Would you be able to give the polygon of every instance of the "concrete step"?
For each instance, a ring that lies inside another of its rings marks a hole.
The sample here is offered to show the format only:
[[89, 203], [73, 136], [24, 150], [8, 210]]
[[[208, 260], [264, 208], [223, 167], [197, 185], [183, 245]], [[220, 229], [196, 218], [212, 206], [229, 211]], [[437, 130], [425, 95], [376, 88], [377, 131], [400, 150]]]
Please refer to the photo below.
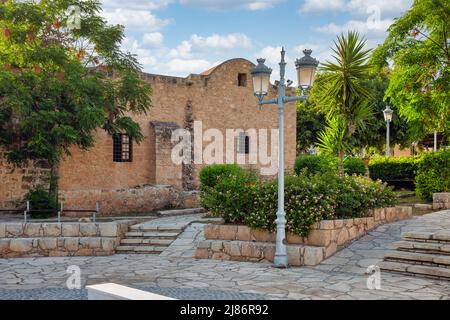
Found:
[[126, 238], [151, 238], [172, 239], [176, 239], [177, 237], [181, 232], [161, 232], [157, 231], [145, 232], [138, 232], [134, 231], [132, 232], [127, 232], [125, 235]]
[[396, 250], [412, 252], [419, 253], [437, 254], [446, 255], [450, 255], [450, 244], [445, 244], [437, 242], [428, 242], [406, 241], [399, 241], [392, 244]]
[[164, 251], [167, 247], [151, 246], [118, 246], [116, 250], [118, 254], [119, 253], [136, 254], [136, 253], [147, 254], [159, 254]]
[[448, 280], [450, 280], [450, 269], [430, 266], [420, 265], [413, 265], [405, 263], [386, 261], [384, 261], [379, 264], [380, 269], [383, 271], [406, 274], [410, 275], [427, 277]]
[[450, 256], [442, 255], [428, 254], [411, 252], [403, 251], [393, 251], [387, 253], [384, 258], [384, 261], [398, 262], [405, 263], [412, 265], [425, 265], [434, 266], [442, 268], [450, 268]]
[[121, 241], [121, 245], [129, 246], [130, 245], [134, 246], [145, 245], [157, 246], [166, 247], [170, 245], [174, 240], [172, 239], [163, 239], [157, 238], [151, 239], [133, 238], [129, 238], [127, 239], [122, 239]]
[[157, 211], [158, 215], [166, 217], [169, 216], [191, 215], [194, 214], [207, 213], [207, 211], [203, 208], [193, 208], [189, 209], [181, 209], [167, 210]]
[[411, 232], [407, 232], [402, 234], [403, 240], [422, 242], [426, 242], [450, 244], [450, 231], [446, 231], [430, 232], [417, 232], [413, 231]]

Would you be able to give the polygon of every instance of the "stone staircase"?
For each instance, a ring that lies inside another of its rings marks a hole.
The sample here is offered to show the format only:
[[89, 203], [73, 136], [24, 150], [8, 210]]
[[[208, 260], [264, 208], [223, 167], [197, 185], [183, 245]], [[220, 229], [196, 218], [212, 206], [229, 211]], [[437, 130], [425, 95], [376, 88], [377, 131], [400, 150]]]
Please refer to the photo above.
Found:
[[381, 270], [423, 277], [450, 280], [450, 231], [440, 231], [436, 232], [407, 232], [402, 235], [403, 240], [394, 243], [394, 251], [389, 252], [385, 255], [384, 260], [380, 265]]
[[125, 238], [121, 240], [120, 246], [116, 248], [116, 253], [129, 254], [159, 254], [172, 244], [183, 231], [181, 228], [153, 227], [147, 227], [144, 225], [139, 225], [130, 227], [130, 231], [125, 234]]

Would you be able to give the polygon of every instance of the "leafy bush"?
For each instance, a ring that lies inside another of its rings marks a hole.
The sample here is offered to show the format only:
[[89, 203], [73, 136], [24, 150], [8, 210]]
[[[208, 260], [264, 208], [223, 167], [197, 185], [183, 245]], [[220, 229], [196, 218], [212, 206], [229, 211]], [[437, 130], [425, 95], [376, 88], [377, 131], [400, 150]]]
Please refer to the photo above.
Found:
[[[201, 203], [204, 208], [208, 209], [213, 213], [221, 216], [228, 222], [242, 222], [245, 216], [252, 207], [253, 199], [253, 188], [255, 188], [258, 182], [258, 176], [252, 171], [242, 170], [234, 170], [218, 175], [213, 188], [206, 185], [201, 185]], [[211, 179], [206, 179], [207, 183], [211, 181]]]
[[[51, 196], [49, 192], [42, 186], [37, 186], [29, 191], [25, 196], [25, 201], [29, 201], [30, 203], [31, 210], [52, 210], [57, 208], [57, 202], [55, 198]], [[35, 218], [46, 218], [52, 214], [39, 214], [35, 213], [31, 215]]]
[[363, 160], [359, 158], [355, 157], [348, 157], [344, 159], [344, 170], [346, 174], [351, 175], [365, 175], [366, 173], [366, 168]]
[[397, 180], [415, 180], [416, 173], [415, 173], [418, 167], [419, 158], [415, 157], [404, 157], [394, 158], [380, 157], [376, 157], [370, 161], [369, 165], [370, 177], [374, 180], [390, 181]]
[[[305, 172], [297, 176], [287, 176], [285, 183], [285, 207], [288, 230], [298, 235], [307, 236], [312, 225], [317, 222], [326, 219], [359, 217], [367, 215], [369, 209], [388, 206], [393, 204], [395, 197], [391, 189], [381, 182], [374, 182], [369, 179], [362, 177], [336, 175], [331, 173], [311, 175]], [[274, 231], [276, 227], [275, 223], [277, 210], [278, 188], [277, 182], [258, 183], [256, 174], [246, 171], [242, 174], [221, 176], [214, 188], [207, 187], [202, 189], [202, 202], [214, 215], [222, 217], [228, 223], [242, 223], [253, 228]]]
[[418, 163], [418, 167], [416, 179], [416, 194], [420, 199], [431, 201], [433, 197], [433, 193], [444, 192], [450, 192], [450, 150], [434, 153], [429, 153], [423, 156], [421, 160]]
[[322, 174], [330, 172], [336, 172], [338, 169], [337, 162], [337, 158], [332, 156], [324, 155], [301, 155], [296, 158], [294, 170], [298, 176], [303, 173], [312, 174], [318, 174], [318, 173]]
[[370, 209], [386, 207], [393, 205], [396, 199], [396, 197], [392, 189], [380, 181], [373, 181], [367, 178], [359, 176], [335, 176], [337, 177], [327, 179], [329, 186], [336, 194], [336, 205], [335, 214], [337, 218], [344, 218], [365, 217]]
[[236, 164], [217, 164], [215, 165], [210, 165], [205, 167], [200, 171], [199, 178], [202, 187], [211, 188], [215, 186], [218, 182], [221, 176], [226, 175], [240, 175], [244, 174], [245, 170]]

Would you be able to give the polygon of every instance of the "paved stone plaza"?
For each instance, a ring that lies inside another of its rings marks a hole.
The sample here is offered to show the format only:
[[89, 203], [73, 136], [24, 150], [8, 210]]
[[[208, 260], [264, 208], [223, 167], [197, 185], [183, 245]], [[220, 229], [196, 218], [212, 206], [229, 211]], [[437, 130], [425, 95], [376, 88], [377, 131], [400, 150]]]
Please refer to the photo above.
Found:
[[203, 240], [202, 224], [198, 223], [191, 224], [176, 242], [160, 255], [117, 255], [109, 257], [31, 258], [0, 260], [0, 299], [86, 299], [86, 290], [67, 290], [66, 281], [69, 276], [66, 271], [70, 265], [80, 266], [83, 286], [108, 282], [112, 282], [143, 289], [181, 299], [450, 299], [450, 282], [446, 281], [418, 278], [386, 273], [381, 273], [381, 290], [367, 290], [367, 267], [379, 263], [394, 241], [401, 239], [401, 233], [407, 231], [438, 231], [444, 229], [450, 230], [450, 211], [443, 211], [379, 227], [316, 267], [291, 268], [286, 270], [274, 269], [268, 264], [261, 264], [208, 260], [194, 260], [193, 255], [196, 242]]

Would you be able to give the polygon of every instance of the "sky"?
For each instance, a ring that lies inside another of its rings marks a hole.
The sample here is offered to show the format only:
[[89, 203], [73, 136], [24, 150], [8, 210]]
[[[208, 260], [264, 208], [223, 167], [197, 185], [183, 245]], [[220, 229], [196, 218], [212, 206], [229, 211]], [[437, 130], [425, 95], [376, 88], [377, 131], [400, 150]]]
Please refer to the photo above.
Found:
[[245, 58], [255, 63], [257, 58], [267, 58], [266, 64], [275, 70], [272, 75], [273, 81], [279, 77], [278, 65], [281, 47], [285, 46], [287, 61], [287, 78], [296, 81], [294, 60], [303, 56], [302, 52], [305, 48], [314, 50], [312, 56], [323, 62], [332, 59], [331, 47], [338, 34], [350, 30], [358, 30], [367, 40], [367, 48], [374, 48], [385, 39], [388, 27], [411, 6], [413, 0], [214, 0], [103, 0], [103, 16], [112, 24], [120, 24], [125, 26], [126, 37], [122, 45], [124, 50], [136, 54], [145, 72], [151, 73], [185, 77], [192, 73], [200, 73], [231, 58]]

